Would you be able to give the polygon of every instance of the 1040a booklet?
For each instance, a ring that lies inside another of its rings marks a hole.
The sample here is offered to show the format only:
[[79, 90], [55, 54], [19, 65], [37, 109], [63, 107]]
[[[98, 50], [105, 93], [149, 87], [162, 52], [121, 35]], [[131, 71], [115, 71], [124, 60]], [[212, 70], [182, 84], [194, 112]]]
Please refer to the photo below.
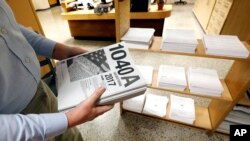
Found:
[[128, 48], [126, 47], [124, 42], [114, 44], [97, 50], [76, 56], [63, 60], [59, 61], [56, 65], [57, 83], [58, 97], [58, 109], [61, 111], [75, 106], [88, 97], [99, 87], [102, 86], [106, 87], [106, 90], [97, 103], [99, 105], [111, 104], [125, 100], [139, 95], [144, 93], [146, 89], [146, 82], [134, 64], [129, 54]]

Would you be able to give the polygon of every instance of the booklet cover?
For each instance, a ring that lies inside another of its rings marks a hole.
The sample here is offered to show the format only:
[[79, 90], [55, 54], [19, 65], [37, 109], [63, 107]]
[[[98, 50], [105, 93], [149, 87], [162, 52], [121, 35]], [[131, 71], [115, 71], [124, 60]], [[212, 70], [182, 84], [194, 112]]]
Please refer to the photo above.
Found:
[[58, 109], [63, 110], [74, 107], [93, 93], [98, 87], [102, 86], [106, 87], [106, 90], [97, 103], [99, 105], [111, 104], [125, 100], [139, 95], [144, 93], [146, 89], [146, 82], [141, 74], [134, 64], [129, 54], [128, 48], [124, 46], [124, 42], [114, 44], [97, 50], [76, 56], [63, 60], [59, 61], [56, 65], [57, 80], [58, 100]]

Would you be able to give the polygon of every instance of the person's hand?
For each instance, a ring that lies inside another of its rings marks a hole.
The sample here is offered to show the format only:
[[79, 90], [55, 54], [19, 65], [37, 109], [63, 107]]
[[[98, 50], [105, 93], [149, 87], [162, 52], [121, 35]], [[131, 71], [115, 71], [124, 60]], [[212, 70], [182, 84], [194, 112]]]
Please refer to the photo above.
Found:
[[97, 101], [105, 91], [105, 88], [103, 87], [99, 87], [101, 88], [96, 89], [94, 93], [88, 98], [79, 104], [79, 105], [67, 112], [66, 111], [66, 115], [68, 119], [68, 128], [75, 126], [88, 121], [92, 120], [100, 115], [101, 115], [106, 112], [113, 108], [114, 105], [97, 106], [96, 103]]
[[88, 51], [80, 47], [71, 47], [58, 43], [56, 43], [52, 56], [53, 59], [61, 60], [64, 59], [77, 55], [88, 52]]

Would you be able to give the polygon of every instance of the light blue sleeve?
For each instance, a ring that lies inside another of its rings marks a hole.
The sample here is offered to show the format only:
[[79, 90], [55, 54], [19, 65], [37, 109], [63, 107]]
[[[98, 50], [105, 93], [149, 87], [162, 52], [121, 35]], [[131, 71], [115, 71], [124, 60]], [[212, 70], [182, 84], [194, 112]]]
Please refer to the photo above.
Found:
[[1, 135], [0, 136], [0, 141], [21, 141], [32, 140], [43, 141], [51, 138], [61, 134], [67, 129], [67, 123], [68, 125], [67, 118], [65, 114], [66, 113], [54, 113], [50, 114], [39, 114], [41, 115], [33, 114], [26, 115], [16, 114], [4, 115], [0, 115], [0, 126], [1, 124], [0, 131]]
[[53, 57], [52, 56], [52, 55], [56, 42], [42, 36], [28, 29], [21, 25], [19, 25], [21, 31], [24, 36], [29, 43], [33, 48], [37, 54], [48, 57], [49, 58]]

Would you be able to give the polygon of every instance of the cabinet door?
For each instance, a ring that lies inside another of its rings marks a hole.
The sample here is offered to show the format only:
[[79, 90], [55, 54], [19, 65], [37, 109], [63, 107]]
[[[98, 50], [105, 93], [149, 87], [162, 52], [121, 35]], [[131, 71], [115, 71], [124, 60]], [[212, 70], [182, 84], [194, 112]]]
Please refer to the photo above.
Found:
[[58, 0], [48, 0], [48, 1], [50, 5], [50, 6], [58, 4]]

